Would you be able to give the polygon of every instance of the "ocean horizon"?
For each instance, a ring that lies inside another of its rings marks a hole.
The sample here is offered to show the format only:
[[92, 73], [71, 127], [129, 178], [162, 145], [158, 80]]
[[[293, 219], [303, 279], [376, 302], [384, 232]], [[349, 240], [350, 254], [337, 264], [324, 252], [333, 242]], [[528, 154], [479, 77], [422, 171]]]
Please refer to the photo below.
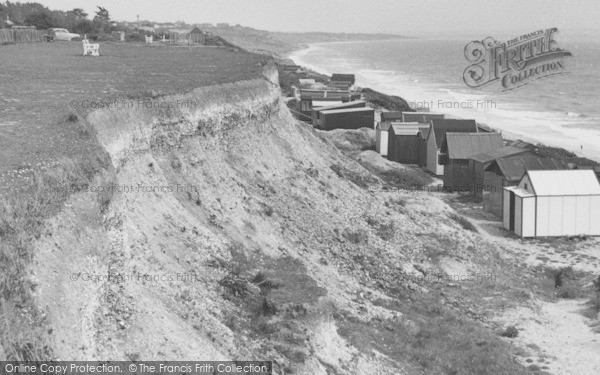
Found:
[[293, 52], [288, 57], [298, 64], [324, 74], [341, 73], [355, 73], [357, 86], [370, 88], [387, 94], [401, 96], [414, 108], [448, 115], [457, 118], [471, 118], [501, 131], [506, 138], [524, 140], [563, 148], [584, 157], [600, 161], [600, 74], [595, 68], [600, 61], [600, 44], [588, 38], [572, 39], [567, 42], [558, 41], [560, 46], [574, 55], [566, 58], [566, 68], [564, 73], [545, 77], [513, 90], [501, 91], [497, 82], [475, 89], [467, 86], [463, 80], [463, 73], [469, 64], [464, 55], [464, 47], [473, 39], [463, 38], [433, 39], [403, 39], [309, 44], [307, 48]]

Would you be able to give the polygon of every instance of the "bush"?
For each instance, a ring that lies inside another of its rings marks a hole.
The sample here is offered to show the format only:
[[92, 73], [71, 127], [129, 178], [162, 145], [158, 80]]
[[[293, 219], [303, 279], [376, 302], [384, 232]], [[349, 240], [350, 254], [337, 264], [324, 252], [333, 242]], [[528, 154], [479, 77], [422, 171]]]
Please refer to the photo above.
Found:
[[517, 328], [515, 326], [511, 325], [511, 326], [506, 327], [506, 329], [500, 333], [501, 336], [509, 338], [514, 338], [518, 336], [519, 332]]
[[469, 220], [462, 216], [456, 213], [450, 214], [450, 218], [456, 222], [463, 228], [470, 231], [477, 233], [477, 229], [474, 224], [472, 224]]
[[378, 183], [377, 179], [367, 172], [361, 173], [354, 171], [348, 169], [339, 164], [335, 164], [329, 167], [333, 171], [340, 177], [348, 180], [358, 186], [362, 188], [367, 188], [373, 185]]
[[349, 241], [355, 244], [364, 244], [368, 243], [368, 236], [367, 232], [363, 229], [351, 230], [348, 229], [343, 232], [343, 237], [347, 239]]

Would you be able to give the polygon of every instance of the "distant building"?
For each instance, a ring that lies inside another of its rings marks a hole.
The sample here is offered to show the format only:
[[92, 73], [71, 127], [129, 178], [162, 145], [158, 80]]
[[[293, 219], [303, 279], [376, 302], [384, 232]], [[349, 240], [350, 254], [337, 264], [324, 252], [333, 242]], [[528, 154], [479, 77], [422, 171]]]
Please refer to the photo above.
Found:
[[540, 156], [533, 151], [526, 149], [513, 146], [506, 146], [490, 151], [471, 156], [469, 159], [469, 167], [473, 176], [474, 193], [475, 197], [480, 198], [482, 197], [484, 185], [484, 177], [485, 169], [494, 161], [498, 159], [516, 156], [525, 157], [535, 157]]
[[426, 165], [427, 169], [436, 175], [439, 176], [444, 174], [444, 167], [439, 161], [440, 150], [446, 134], [448, 132], [478, 132], [475, 120], [436, 119], [431, 120], [431, 126], [427, 138], [426, 153], [427, 151]]
[[464, 192], [469, 191], [473, 191], [474, 177], [468, 160], [471, 156], [501, 148], [503, 144], [502, 137], [499, 133], [488, 133], [468, 132], [457, 133], [447, 132], [440, 151], [440, 160], [444, 167], [443, 184], [445, 190]]
[[412, 123], [392, 122], [388, 130], [388, 145], [387, 156], [388, 160], [406, 164], [418, 164], [419, 160], [419, 132], [429, 128], [430, 124], [426, 124], [414, 122]]
[[600, 185], [593, 171], [589, 170], [547, 170], [543, 171], [527, 171], [517, 186], [504, 188], [504, 204], [503, 227], [522, 237], [545, 237], [591, 235], [595, 236], [600, 235]]
[[229, 23], [217, 23], [216, 26], [218, 28], [228, 28], [230, 26]]
[[321, 112], [321, 121], [320, 119], [321, 129], [325, 130], [342, 129], [358, 129], [364, 127], [373, 129], [374, 125], [374, 108], [351, 108], [330, 110]]
[[425, 112], [403, 112], [402, 122], [413, 122], [426, 123], [434, 119], [445, 119], [445, 114], [440, 114]]
[[534, 156], [527, 154], [498, 158], [491, 162], [484, 172], [484, 178], [482, 195], [483, 199], [483, 207], [484, 211], [489, 212], [500, 218], [503, 217], [503, 201], [504, 197], [503, 188], [517, 185], [526, 171], [531, 170], [557, 170], [568, 169], [567, 165], [559, 159], [545, 158]]
[[198, 26], [199, 28], [204, 29], [208, 28], [212, 28], [215, 26], [211, 23], [200, 23]]
[[200, 29], [196, 27], [197, 28], [192, 29], [189, 34], [190, 36], [191, 41], [195, 43], [204, 44], [206, 36], [206, 34]]

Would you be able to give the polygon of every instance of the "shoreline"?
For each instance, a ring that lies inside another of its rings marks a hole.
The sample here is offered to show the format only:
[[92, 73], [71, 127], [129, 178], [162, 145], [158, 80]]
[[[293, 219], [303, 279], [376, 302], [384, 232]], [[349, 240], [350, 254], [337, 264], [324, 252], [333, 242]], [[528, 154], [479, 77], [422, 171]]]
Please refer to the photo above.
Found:
[[[476, 120], [478, 124], [484, 125], [500, 133], [505, 140], [512, 141], [521, 140], [547, 148], [561, 150], [574, 156], [592, 161], [596, 163], [600, 163], [600, 154], [584, 155], [576, 150], [573, 150], [558, 142], [549, 142], [542, 140], [534, 135], [524, 133], [518, 133], [510, 129], [506, 129], [497, 125], [490, 121], [481, 121], [473, 116], [459, 116], [438, 110], [434, 111], [429, 108], [421, 108], [415, 109], [412, 104], [416, 103], [395, 92], [383, 91], [377, 88], [372, 87], [366, 84], [364, 87], [388, 96], [398, 96], [411, 105], [411, 109], [418, 111], [425, 109], [434, 113], [444, 113], [447, 118], [455, 118], [459, 119], [472, 118]], [[341, 42], [323, 42], [319, 43], [312, 43], [304, 46], [305, 48], [290, 52], [285, 57], [285, 59], [292, 61], [296, 64], [322, 75], [330, 75], [335, 72], [329, 72], [326, 68], [309, 63], [303, 57], [316, 47], [329, 44], [338, 44]], [[350, 41], [342, 43], [357, 43], [354, 41]], [[477, 95], [477, 92], [472, 93]]]

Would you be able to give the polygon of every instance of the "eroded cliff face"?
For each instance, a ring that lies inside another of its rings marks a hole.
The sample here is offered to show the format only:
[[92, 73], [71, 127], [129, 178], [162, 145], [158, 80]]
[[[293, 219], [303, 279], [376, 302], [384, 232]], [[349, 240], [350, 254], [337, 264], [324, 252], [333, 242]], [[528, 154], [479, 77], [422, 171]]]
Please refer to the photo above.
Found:
[[[272, 68], [265, 79], [201, 88], [185, 95], [164, 98], [153, 108], [106, 109], [94, 112], [88, 119], [98, 133], [98, 140], [111, 156], [115, 172], [99, 176], [95, 188], [74, 195], [65, 209], [48, 224], [53, 235], [39, 239], [35, 273], [39, 288], [37, 298], [49, 314], [56, 354], [62, 359], [114, 359], [172, 360], [263, 359], [276, 361], [279, 374], [284, 368], [302, 374], [420, 373], [418, 369], [387, 352], [375, 351], [352, 332], [352, 327], [369, 325], [400, 335], [418, 333], [420, 322], [407, 319], [399, 308], [392, 308], [399, 296], [428, 293], [414, 281], [419, 274], [412, 265], [432, 248], [448, 246], [441, 240], [451, 238], [455, 250], [482, 246], [477, 235], [461, 229], [445, 215], [451, 211], [440, 199], [422, 192], [389, 191], [359, 186], [342, 177], [345, 172], [379, 182], [359, 165], [343, 155], [332, 143], [292, 118], [280, 95]], [[477, 271], [483, 255], [475, 263], [472, 250], [465, 250], [460, 268]]]

